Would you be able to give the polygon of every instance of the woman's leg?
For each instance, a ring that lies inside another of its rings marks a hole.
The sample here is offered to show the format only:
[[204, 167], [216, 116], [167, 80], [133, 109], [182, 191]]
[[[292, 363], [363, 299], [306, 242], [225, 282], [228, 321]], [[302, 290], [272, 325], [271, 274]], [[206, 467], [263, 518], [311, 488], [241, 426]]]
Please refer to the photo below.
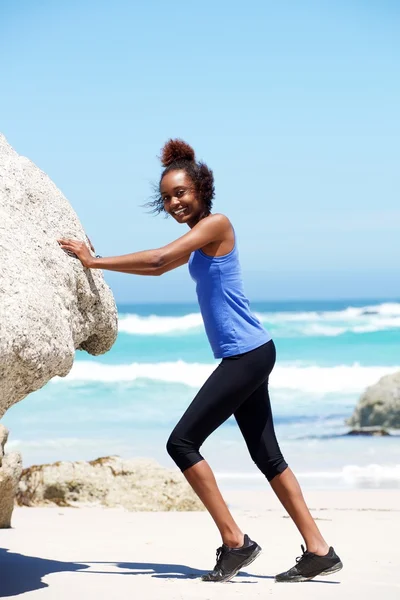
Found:
[[251, 456], [258, 467], [265, 474], [278, 498], [293, 520], [304, 539], [308, 551], [321, 555], [325, 555], [329, 549], [307, 507], [300, 487], [293, 473], [283, 459], [275, 434], [267, 380], [243, 403], [235, 413], [235, 417], [245, 439]]
[[307, 550], [321, 556], [325, 556], [329, 552], [329, 547], [320, 532], [305, 502], [299, 483], [290, 468], [288, 468], [281, 473], [276, 475], [270, 482], [271, 486], [282, 504], [294, 522], [302, 536], [305, 542]]
[[183, 474], [210, 514], [218, 528], [220, 532], [223, 543], [232, 548], [237, 548], [243, 546], [244, 540], [244, 535], [231, 514], [223, 498], [219, 489], [213, 473], [210, 467], [206, 461], [202, 460], [193, 466], [185, 470]]
[[167, 451], [176, 463], [213, 518], [221, 534], [223, 542], [229, 547], [236, 548], [243, 545], [243, 534], [230, 513], [222, 497], [210, 467], [201, 455], [199, 449], [207, 437], [233, 414], [244, 400], [258, 387], [266, 376], [265, 369], [259, 366], [260, 361], [254, 361], [252, 356], [257, 350], [235, 358], [224, 359], [203, 386], [173, 431], [167, 443]]

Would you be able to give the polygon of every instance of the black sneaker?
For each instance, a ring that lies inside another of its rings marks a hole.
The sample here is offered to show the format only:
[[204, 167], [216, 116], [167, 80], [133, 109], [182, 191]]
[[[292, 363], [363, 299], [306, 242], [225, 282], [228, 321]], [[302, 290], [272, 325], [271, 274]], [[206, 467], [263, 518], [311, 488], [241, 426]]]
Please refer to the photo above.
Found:
[[252, 563], [261, 552], [261, 548], [257, 543], [253, 541], [245, 533], [243, 546], [239, 548], [231, 548], [223, 544], [217, 551], [217, 561], [213, 571], [201, 577], [202, 581], [215, 582], [225, 582], [230, 580], [242, 569]]
[[343, 565], [340, 559], [337, 555], [332, 547], [329, 548], [329, 552], [324, 556], [319, 556], [311, 552], [306, 551], [303, 545], [301, 545], [303, 553], [301, 557], [296, 558], [296, 565], [287, 571], [276, 575], [275, 580], [277, 582], [301, 582], [310, 580], [318, 576], [330, 575], [342, 569]]

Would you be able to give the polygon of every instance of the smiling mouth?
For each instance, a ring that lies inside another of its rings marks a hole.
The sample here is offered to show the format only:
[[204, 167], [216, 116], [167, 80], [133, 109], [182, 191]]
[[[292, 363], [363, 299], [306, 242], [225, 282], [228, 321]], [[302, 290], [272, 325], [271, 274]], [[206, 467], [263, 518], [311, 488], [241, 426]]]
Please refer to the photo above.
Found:
[[174, 216], [175, 215], [180, 216], [186, 213], [187, 212], [187, 208], [183, 208], [178, 210], [173, 211]]

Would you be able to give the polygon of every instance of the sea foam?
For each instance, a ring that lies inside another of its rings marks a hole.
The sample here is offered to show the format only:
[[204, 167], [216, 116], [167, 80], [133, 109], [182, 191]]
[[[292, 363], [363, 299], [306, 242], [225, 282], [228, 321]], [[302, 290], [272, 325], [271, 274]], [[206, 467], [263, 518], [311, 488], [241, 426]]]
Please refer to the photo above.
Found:
[[[99, 382], [106, 383], [133, 382], [141, 379], [159, 382], [183, 384], [191, 387], [198, 388], [202, 385], [216, 367], [217, 364], [188, 363], [181, 360], [173, 362], [139, 363], [111, 365], [93, 361], [82, 360], [75, 362], [71, 371], [65, 378], [54, 377], [53, 382]], [[400, 366], [381, 366], [341, 365], [332, 367], [308, 366], [289, 363], [285, 365], [280, 364], [274, 368], [270, 381], [270, 388], [291, 390], [314, 394], [335, 393], [359, 393], [385, 375], [399, 370]]]
[[202, 318], [200, 313], [195, 313], [177, 317], [173, 317], [169, 316], [163, 317], [155, 315], [151, 315], [147, 317], [140, 316], [135, 314], [129, 314], [121, 315], [119, 319], [119, 331], [125, 333], [137, 335], [148, 335], [169, 334], [174, 333], [181, 334], [185, 332], [201, 328], [203, 324]]
[[[321, 471], [297, 472], [296, 475], [300, 480], [314, 479], [321, 480], [339, 480], [351, 486], [357, 486], [357, 484], [371, 484], [375, 487], [387, 483], [396, 483], [400, 484], [400, 464], [390, 465], [372, 464], [361, 466], [359, 465], [349, 464], [344, 466], [340, 469], [328, 471]], [[262, 478], [261, 474], [257, 472], [216, 472], [215, 475], [218, 480], [250, 480], [254, 479], [257, 480]]]
[[[296, 336], [315, 337], [326, 336], [333, 337], [348, 333], [361, 334], [396, 329], [400, 329], [400, 303], [385, 303], [376, 305], [369, 305], [362, 307], [349, 307], [341, 311], [277, 312], [255, 313], [260, 321], [280, 337]], [[119, 332], [139, 336], [170, 335], [177, 336], [203, 331], [203, 325], [201, 313], [193, 313], [182, 316], [142, 316], [135, 314], [122, 314], [119, 319]]]

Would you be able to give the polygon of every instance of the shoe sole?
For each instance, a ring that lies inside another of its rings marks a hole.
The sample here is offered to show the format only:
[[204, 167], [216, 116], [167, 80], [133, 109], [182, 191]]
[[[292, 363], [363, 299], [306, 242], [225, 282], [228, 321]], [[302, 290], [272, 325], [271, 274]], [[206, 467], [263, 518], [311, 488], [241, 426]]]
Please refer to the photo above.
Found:
[[234, 571], [228, 575], [216, 581], [212, 581], [202, 580], [208, 583], [224, 583], [230, 581], [234, 577], [242, 570], [249, 565], [260, 555], [262, 551], [261, 547], [257, 546], [253, 552], [245, 562], [241, 565]]
[[310, 581], [316, 577], [323, 576], [327, 576], [337, 572], [341, 570], [343, 566], [342, 562], [339, 562], [331, 567], [311, 577], [305, 577], [299, 576], [295, 578], [287, 579], [275, 579], [276, 582], [281, 583], [293, 583]]

